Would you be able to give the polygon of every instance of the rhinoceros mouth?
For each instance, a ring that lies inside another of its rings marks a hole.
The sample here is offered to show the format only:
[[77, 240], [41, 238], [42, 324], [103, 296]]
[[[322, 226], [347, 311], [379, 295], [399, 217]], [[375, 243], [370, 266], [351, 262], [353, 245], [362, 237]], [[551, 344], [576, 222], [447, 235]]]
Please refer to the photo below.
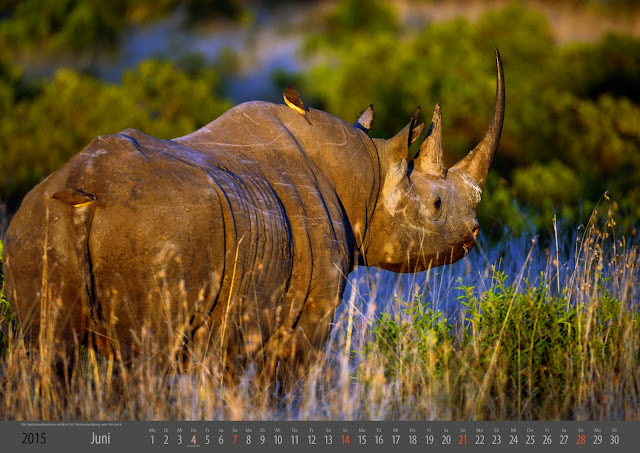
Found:
[[469, 237], [470, 238], [466, 241], [462, 243], [462, 248], [464, 249], [465, 255], [469, 253], [475, 244], [476, 241], [479, 233], [479, 229], [480, 228], [476, 227]]

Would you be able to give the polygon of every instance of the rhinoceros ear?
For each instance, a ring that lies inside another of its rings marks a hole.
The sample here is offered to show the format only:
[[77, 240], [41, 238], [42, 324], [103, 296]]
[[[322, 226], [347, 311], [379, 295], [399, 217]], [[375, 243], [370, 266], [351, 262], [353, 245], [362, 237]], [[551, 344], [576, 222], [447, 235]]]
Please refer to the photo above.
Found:
[[412, 135], [410, 140], [410, 144], [414, 143], [417, 139], [422, 133], [424, 131], [425, 125], [424, 123], [420, 123], [412, 129]]
[[444, 163], [444, 159], [442, 143], [442, 120], [440, 104], [437, 104], [435, 108], [430, 126], [426, 136], [414, 161], [414, 170], [434, 175], [440, 177], [444, 177], [446, 173], [446, 169]]
[[354, 127], [362, 130], [368, 134], [371, 128], [374, 117], [373, 104], [370, 104], [368, 108], [360, 115], [357, 121], [354, 125]]
[[408, 159], [408, 148], [420, 135], [424, 129], [424, 123], [416, 124], [418, 116], [420, 112], [419, 106], [413, 114], [412, 114], [410, 122], [399, 132], [392, 138], [386, 141], [386, 146], [390, 151], [389, 153], [393, 159]]

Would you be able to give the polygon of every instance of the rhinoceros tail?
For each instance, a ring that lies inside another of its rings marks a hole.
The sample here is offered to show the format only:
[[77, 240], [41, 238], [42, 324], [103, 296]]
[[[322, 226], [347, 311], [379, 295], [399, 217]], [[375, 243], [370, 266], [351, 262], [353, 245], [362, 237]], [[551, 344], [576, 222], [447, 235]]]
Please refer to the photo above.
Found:
[[35, 187], [25, 198], [20, 209], [14, 216], [5, 235], [4, 254], [5, 289], [8, 299], [16, 314], [26, 341], [35, 344], [46, 344], [54, 347], [61, 352], [69, 352], [77, 342], [86, 342], [89, 330], [103, 314], [95, 296], [89, 240], [92, 221], [100, 203], [97, 196], [78, 189], [69, 189], [47, 194], [48, 185], [54, 184], [65, 187], [53, 178]]
[[95, 297], [95, 285], [93, 275], [90, 250], [89, 249], [89, 236], [91, 224], [96, 207], [104, 205], [97, 198], [95, 194], [89, 193], [81, 189], [69, 188], [62, 191], [56, 192], [51, 198], [57, 200], [74, 208], [71, 213], [73, 233], [74, 233], [73, 243], [83, 284], [83, 288], [89, 305], [91, 318], [93, 322], [99, 322], [102, 317], [101, 308]]

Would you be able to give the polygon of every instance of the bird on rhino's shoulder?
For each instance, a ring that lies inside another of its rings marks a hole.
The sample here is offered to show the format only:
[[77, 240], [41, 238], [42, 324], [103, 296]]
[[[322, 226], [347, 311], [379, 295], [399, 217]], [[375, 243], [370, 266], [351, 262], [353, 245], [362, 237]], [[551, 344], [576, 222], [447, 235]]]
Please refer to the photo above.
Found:
[[291, 108], [295, 111], [304, 116], [308, 123], [312, 125], [308, 115], [307, 110], [299, 94], [295, 89], [288, 85], [283, 94], [284, 100], [287, 106]]

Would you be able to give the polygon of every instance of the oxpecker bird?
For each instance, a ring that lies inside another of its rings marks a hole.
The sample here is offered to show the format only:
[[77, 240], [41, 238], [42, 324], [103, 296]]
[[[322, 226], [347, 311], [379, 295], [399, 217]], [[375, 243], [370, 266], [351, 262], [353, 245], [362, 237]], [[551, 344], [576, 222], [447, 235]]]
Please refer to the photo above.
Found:
[[57, 200], [68, 205], [75, 207], [83, 207], [95, 202], [96, 202], [96, 195], [89, 193], [79, 189], [68, 188], [68, 189], [61, 191], [57, 192], [51, 196], [52, 198]]
[[294, 110], [305, 117], [308, 123], [312, 125], [303, 102], [300, 96], [296, 90], [293, 87], [289, 86], [284, 90], [284, 100], [287, 105]]

